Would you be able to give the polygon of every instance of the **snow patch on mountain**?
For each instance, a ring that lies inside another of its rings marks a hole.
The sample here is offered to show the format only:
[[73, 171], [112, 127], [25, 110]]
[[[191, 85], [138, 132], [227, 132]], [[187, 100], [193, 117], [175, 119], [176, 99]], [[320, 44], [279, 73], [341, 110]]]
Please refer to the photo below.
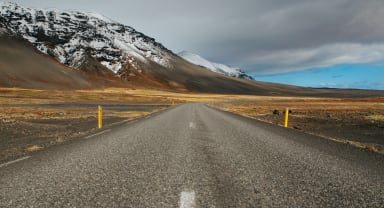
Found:
[[105, 16], [101, 14], [90, 12], [92, 13], [88, 13], [90, 16], [95, 17], [95, 18], [103, 21], [107, 23], [118, 23]]
[[7, 33], [7, 30], [5, 28], [1, 28], [0, 26], [0, 35], [3, 35]]
[[118, 74], [127, 64], [137, 70], [138, 65], [137, 61], [146, 62], [150, 60], [168, 68], [172, 67], [169, 60], [172, 52], [153, 39], [137, 31], [131, 27], [120, 24], [102, 15], [94, 13], [88, 13], [73, 11], [67, 11], [36, 9], [23, 7], [13, 3], [4, 3], [0, 2], [0, 33], [5, 28], [29, 41], [39, 50], [56, 58], [59, 62], [72, 67], [80, 67], [86, 56], [89, 55], [114, 72]]
[[239, 68], [236, 68], [232, 67], [222, 64], [209, 61], [202, 57], [196, 54], [187, 51], [183, 51], [179, 53], [178, 54], [178, 55], [187, 61], [196, 65], [198, 65], [217, 73], [219, 73], [228, 76], [247, 79], [253, 80], [254, 79]]

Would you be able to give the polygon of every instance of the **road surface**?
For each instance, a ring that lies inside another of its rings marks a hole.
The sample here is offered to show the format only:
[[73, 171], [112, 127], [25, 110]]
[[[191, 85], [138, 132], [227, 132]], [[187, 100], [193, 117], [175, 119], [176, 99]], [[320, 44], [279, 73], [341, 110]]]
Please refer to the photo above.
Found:
[[202, 104], [185, 104], [167, 110], [161, 113], [115, 127], [81, 139], [48, 149], [0, 166], [0, 207], [384, 207], [384, 158], [380, 155], [346, 145], [336, 143], [300, 132], [271, 125], [212, 109]]

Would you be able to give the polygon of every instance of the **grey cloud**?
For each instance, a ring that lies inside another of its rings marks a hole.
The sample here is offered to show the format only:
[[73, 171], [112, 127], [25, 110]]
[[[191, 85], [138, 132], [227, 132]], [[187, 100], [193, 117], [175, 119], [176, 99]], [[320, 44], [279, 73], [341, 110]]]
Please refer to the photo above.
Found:
[[91, 1], [79, 0], [54, 1], [48, 0], [16, 0], [21, 4], [38, 7], [52, 7], [97, 12], [135, 28], [154, 38], [176, 52], [183, 50], [189, 50], [197, 53], [214, 61], [239, 66], [254, 74], [277, 73], [342, 63], [366, 63], [372, 61], [379, 62], [384, 60], [384, 53], [382, 49], [384, 42], [384, 1], [380, 0], [240, 0], [236, 1], [226, 0], [197, 0], [193, 1], [181, 0], [147, 0], [137, 1], [115, 0], [104, 1], [98, 0]]
[[[352, 64], [355, 63], [367, 63], [384, 62], [384, 44], [331, 44], [315, 48], [280, 50], [273, 53], [260, 53], [253, 56], [249, 56], [248, 59], [243, 62], [250, 63], [249, 67], [256, 67], [257, 72], [260, 74], [264, 74], [284, 72], [307, 69], [317, 67], [322, 67], [348, 63]], [[258, 63], [255, 65], [252, 63]]]

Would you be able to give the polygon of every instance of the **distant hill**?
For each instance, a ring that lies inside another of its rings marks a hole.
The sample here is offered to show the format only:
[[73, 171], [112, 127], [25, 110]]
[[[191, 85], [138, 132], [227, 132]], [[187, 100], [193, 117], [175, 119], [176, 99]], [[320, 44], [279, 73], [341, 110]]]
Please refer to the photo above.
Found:
[[246, 79], [253, 80], [253, 78], [242, 70], [240, 68], [232, 67], [226, 65], [213, 62], [207, 60], [199, 55], [187, 51], [183, 51], [177, 54], [179, 55], [179, 56], [188, 61], [192, 63], [205, 68], [214, 72], [219, 73], [224, 75], [238, 78], [242, 78]]

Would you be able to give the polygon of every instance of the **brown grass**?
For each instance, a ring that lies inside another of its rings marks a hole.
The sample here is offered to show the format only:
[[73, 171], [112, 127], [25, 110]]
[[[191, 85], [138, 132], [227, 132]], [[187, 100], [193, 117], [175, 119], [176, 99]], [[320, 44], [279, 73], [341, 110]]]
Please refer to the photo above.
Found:
[[160, 103], [162, 104], [167, 103], [167, 104], [189, 102], [213, 102], [219, 99], [226, 99], [225, 95], [202, 94], [184, 93], [180, 93], [161, 91], [141, 89], [135, 89], [137, 90], [122, 88], [109, 88], [102, 90], [78, 90], [74, 91], [40, 90], [23, 89], [13, 88], [0, 88], [0, 104], [44, 104], [57, 103], [80, 102], [103, 102], [126, 103], [132, 102], [133, 103], [149, 103], [153, 104]]
[[374, 115], [366, 116], [367, 121], [368, 120], [379, 121], [384, 121], [384, 114], [376, 114]]
[[4, 122], [12, 122], [16, 120], [33, 119], [56, 119], [71, 118], [71, 119], [91, 117], [91, 116], [95, 116], [95, 111], [91, 109], [77, 109], [73, 108], [65, 109], [49, 109], [29, 107], [4, 107], [0, 108], [0, 120]]
[[44, 148], [43, 147], [38, 145], [33, 145], [26, 148], [27, 153], [28, 152], [35, 152], [40, 150]]
[[[292, 112], [289, 117], [289, 127], [302, 130], [334, 141], [349, 144], [357, 147], [384, 154], [384, 136], [382, 126], [384, 126], [384, 98], [350, 99], [305, 98], [284, 98], [278, 99], [271, 97], [269, 99], [244, 102], [228, 102], [216, 104], [216, 107], [245, 116], [278, 125], [282, 125], [284, 121], [283, 111], [288, 107]], [[273, 110], [278, 110], [281, 115], [272, 115]]]
[[[258, 102], [246, 103], [236, 103], [228, 102], [217, 106], [223, 109], [245, 115], [252, 116], [256, 116], [260, 115], [271, 114], [275, 110], [283, 111], [287, 108], [295, 112], [322, 111], [351, 111], [351, 113], [362, 110], [367, 111], [367, 110], [375, 112], [375, 111], [382, 112], [384, 109], [384, 98], [360, 99], [331, 99], [309, 98], [286, 98], [278, 100], [259, 100]], [[382, 119], [382, 114], [371, 117], [373, 119]]]
[[98, 90], [77, 90], [73, 91], [43, 90], [24, 89], [16, 88], [0, 88], [0, 104], [40, 104], [63, 103], [76, 103], [87, 102], [100, 103], [104, 102], [123, 103], [127, 104], [129, 103], [170, 104], [175, 103], [173, 104], [188, 102], [202, 102], [214, 104], [235, 101], [269, 101], [285, 99], [288, 100], [296, 98], [286, 97], [254, 96], [242, 95], [208, 94], [210, 93], [181, 93], [168, 91], [164, 91], [144, 89], [111, 88], [109, 88]]
[[[324, 120], [331, 118], [341, 122], [352, 120], [357, 120], [378, 125], [384, 121], [384, 98], [350, 99], [323, 98], [303, 97], [287, 97], [265, 96], [231, 95], [199, 93], [179, 93], [168, 91], [163, 91], [143, 89], [110, 88], [98, 90], [84, 90], [68, 91], [46, 90], [37, 90], [13, 88], [0, 88], [0, 122], [5, 126], [22, 126], [26, 124], [30, 125], [29, 120], [37, 119], [41, 120], [80, 119], [91, 120], [96, 119], [97, 114], [96, 109], [80, 108], [56, 108], [52, 107], [48, 108], [32, 106], [35, 104], [74, 104], [79, 103], [104, 104], [141, 105], [169, 105], [190, 102], [204, 102], [214, 107], [268, 122], [281, 125], [283, 121], [282, 117], [272, 117], [271, 115], [274, 110], [278, 110], [281, 112], [287, 108], [291, 109], [294, 113], [290, 115], [290, 127], [300, 129], [311, 132], [310, 123], [294, 123], [299, 120], [312, 121], [319, 117]], [[137, 111], [121, 111], [106, 110], [102, 113], [106, 117], [115, 117], [131, 119], [146, 115], [153, 112]], [[340, 138], [335, 140], [369, 149], [373, 151], [379, 152], [383, 151], [383, 146], [361, 142], [351, 141], [348, 137], [328, 136], [328, 138]], [[59, 143], [64, 142], [68, 135], [66, 134], [58, 134], [54, 141]], [[37, 151], [43, 147], [40, 145], [34, 145], [27, 148], [26, 151]], [[73, 135], [78, 136], [84, 133], [74, 132]], [[51, 128], [48, 124], [44, 124], [46, 128]]]

